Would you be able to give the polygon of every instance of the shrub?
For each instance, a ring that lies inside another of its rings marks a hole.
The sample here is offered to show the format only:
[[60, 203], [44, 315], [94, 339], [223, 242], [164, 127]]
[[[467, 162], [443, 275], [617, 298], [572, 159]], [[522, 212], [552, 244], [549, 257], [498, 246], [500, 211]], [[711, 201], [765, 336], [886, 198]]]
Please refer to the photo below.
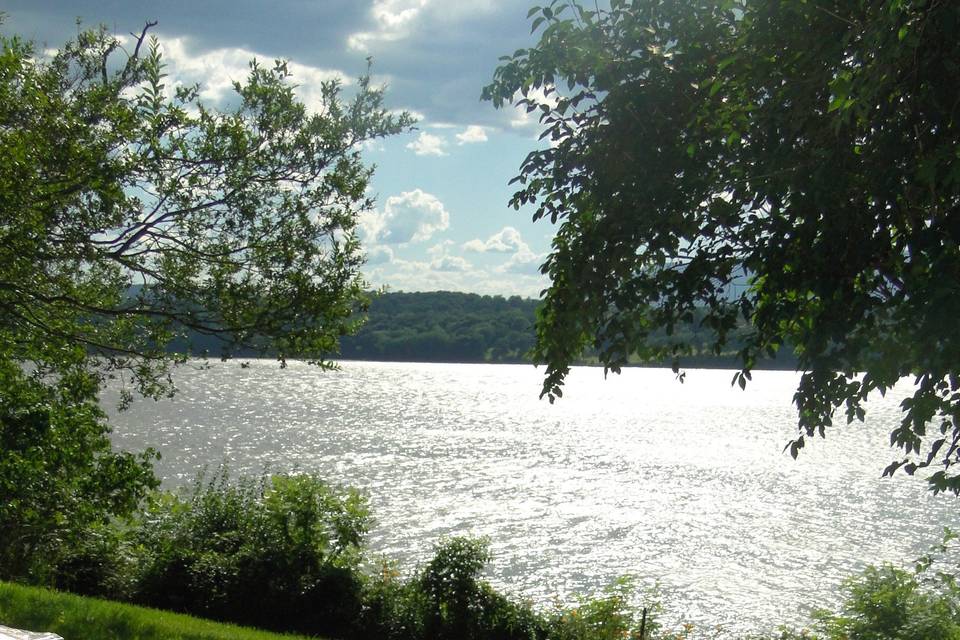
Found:
[[548, 619], [548, 635], [551, 640], [641, 640], [641, 627], [644, 631], [642, 640], [649, 640], [655, 637], [659, 629], [656, 617], [659, 612], [659, 605], [651, 603], [647, 609], [648, 613], [645, 620], [641, 609], [633, 604], [635, 588], [631, 580], [622, 577], [609, 587], [602, 596], [590, 599], [582, 599], [576, 607], [558, 607]]
[[947, 571], [934, 570], [934, 565], [941, 565], [949, 550], [949, 544], [956, 536], [947, 529], [943, 541], [917, 561], [914, 571], [904, 570], [888, 564], [867, 567], [860, 575], [846, 579], [842, 588], [845, 598], [837, 613], [823, 609], [814, 611], [815, 631], [782, 629], [776, 640], [960, 640], [960, 589], [955, 580], [956, 558], [949, 561]]
[[134, 599], [140, 603], [270, 629], [344, 635], [360, 613], [361, 580], [359, 572], [360, 546], [369, 523], [365, 500], [356, 491], [335, 489], [311, 476], [276, 476], [267, 480], [231, 483], [224, 469], [207, 481], [199, 478], [191, 493], [184, 498], [161, 493], [149, 507], [135, 536], [142, 558]]
[[126, 600], [133, 589], [134, 562], [129, 545], [124, 538], [124, 531], [115, 523], [93, 525], [83, 531], [75, 542], [63, 551], [51, 569], [50, 583], [57, 589], [83, 595], [118, 600]]
[[57, 565], [80, 557], [107, 523], [130, 516], [138, 506], [145, 494], [158, 484], [152, 470], [153, 453], [135, 454], [112, 452], [108, 438], [109, 430], [103, 413], [96, 403], [96, 381], [82, 372], [66, 373], [53, 382], [25, 372], [19, 365], [0, 354], [0, 578], [49, 585], [58, 579]]
[[861, 576], [848, 580], [844, 586], [846, 599], [839, 613], [819, 612], [815, 615], [826, 638], [835, 640], [960, 640], [959, 592], [953, 583], [922, 583], [917, 574], [887, 565], [866, 568]]
[[425, 637], [425, 615], [429, 606], [426, 596], [415, 580], [403, 579], [394, 564], [383, 559], [376, 573], [368, 576], [365, 581], [362, 599], [362, 613], [353, 632], [356, 638], [379, 638], [383, 640], [415, 640]]
[[356, 637], [376, 637], [394, 640], [525, 640], [544, 637], [543, 620], [529, 604], [516, 602], [496, 591], [479, 576], [490, 558], [487, 540], [458, 537], [444, 541], [437, 547], [433, 558], [411, 578], [404, 580], [391, 565], [384, 562], [379, 573], [368, 579], [364, 595], [364, 612]]

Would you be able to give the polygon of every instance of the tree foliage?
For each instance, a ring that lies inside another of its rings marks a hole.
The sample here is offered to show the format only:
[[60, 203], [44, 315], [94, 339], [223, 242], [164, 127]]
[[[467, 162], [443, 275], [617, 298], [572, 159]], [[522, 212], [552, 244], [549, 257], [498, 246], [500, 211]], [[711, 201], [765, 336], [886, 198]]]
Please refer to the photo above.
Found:
[[318, 104], [305, 105], [297, 99], [286, 63], [252, 64], [246, 80], [234, 83], [235, 95], [226, 109], [215, 109], [200, 101], [200, 87], [167, 82], [160, 46], [144, 30], [129, 53], [105, 30], [84, 32], [51, 57], [15, 37], [0, 38], [0, 352], [14, 360], [31, 363], [42, 373], [80, 367], [95, 372], [129, 371], [141, 392], [154, 396], [170, 388], [163, 375], [170, 361], [164, 346], [186, 330], [221, 337], [226, 354], [241, 345], [321, 362], [337, 348], [337, 338], [353, 329], [352, 314], [364, 298], [359, 269], [363, 257], [355, 234], [356, 214], [372, 205], [365, 190], [372, 171], [360, 161], [362, 143], [403, 130], [413, 122], [408, 115], [392, 115], [383, 107], [383, 91], [362, 76], [345, 101], [341, 81], [325, 81]]
[[[248, 78], [234, 84], [236, 95], [224, 111], [200, 102], [198, 86], [167, 85], [159, 43], [147, 37], [148, 23], [128, 52], [104, 30], [85, 31], [55, 54], [43, 53], [16, 37], [0, 36], [0, 577], [56, 582], [58, 566], [78, 566], [115, 544], [95, 532], [113, 519], [130, 516], [155, 481], [150, 454], [113, 453], [97, 396], [106, 376], [123, 375], [144, 395], [156, 397], [173, 391], [168, 366], [186, 356], [165, 349], [173, 340], [198, 335], [217, 337], [224, 354], [243, 347], [310, 359], [321, 365], [356, 323], [354, 313], [367, 302], [359, 269], [363, 258], [354, 232], [357, 213], [371, 206], [366, 190], [371, 173], [359, 156], [362, 143], [403, 130], [411, 124], [409, 115], [390, 115], [383, 106], [383, 92], [362, 76], [345, 101], [340, 81], [323, 83], [318, 105], [299, 103], [285, 63], [251, 64]], [[85, 565], [84, 574], [69, 575], [72, 584], [100, 581], [104, 573], [99, 566]]]
[[335, 488], [310, 475], [276, 476], [257, 482], [230, 483], [225, 469], [207, 479], [199, 476], [191, 492], [183, 497], [159, 494], [131, 531], [134, 561], [127, 570], [136, 575], [128, 597], [138, 603], [261, 628], [344, 637], [360, 612], [361, 548], [370, 523], [366, 499], [355, 490]]
[[342, 357], [370, 360], [394, 360], [440, 362], [523, 362], [534, 343], [535, 311], [539, 302], [514, 296], [506, 299], [499, 296], [485, 296], [455, 292], [433, 292], [405, 293], [399, 292], [379, 294], [371, 302], [366, 321], [356, 334], [342, 339]]
[[0, 359], [0, 528], [0, 579], [17, 579], [29, 575], [37, 582], [49, 582], [51, 569], [88, 542], [91, 530], [108, 523], [111, 518], [131, 516], [147, 491], [159, 485], [153, 474], [151, 451], [138, 454], [111, 451], [105, 416], [96, 402], [95, 386], [88, 376], [66, 375], [54, 384], [46, 384], [27, 374], [14, 362]]
[[960, 477], [949, 469], [960, 457], [960, 334], [954, 326], [960, 307], [960, 165], [957, 87], [960, 80], [960, 5], [942, 0], [701, 0], [611, 0], [608, 9], [558, 0], [529, 12], [540, 42], [505, 58], [483, 95], [499, 107], [511, 102], [539, 115], [547, 145], [531, 153], [522, 164], [513, 206], [536, 202], [535, 219], [548, 218], [559, 227], [543, 270], [552, 280], [539, 321], [536, 358], [547, 365], [544, 394], [557, 397], [570, 364], [587, 344], [596, 347], [605, 366], [616, 372], [632, 352], [680, 358], [684, 342], [650, 347], [647, 336], [697, 321], [714, 332], [713, 347], [719, 353], [740, 318], [751, 326], [737, 357], [742, 368], [733, 381], [744, 387], [759, 356], [792, 345], [802, 376], [794, 399], [799, 413], [799, 437], [788, 445], [795, 456], [809, 436], [826, 433], [839, 409], [849, 422], [864, 419], [864, 401], [871, 392], [888, 390], [904, 376], [915, 376], [916, 386], [890, 439], [905, 455], [885, 471], [939, 465], [929, 478], [933, 489], [960, 492]]

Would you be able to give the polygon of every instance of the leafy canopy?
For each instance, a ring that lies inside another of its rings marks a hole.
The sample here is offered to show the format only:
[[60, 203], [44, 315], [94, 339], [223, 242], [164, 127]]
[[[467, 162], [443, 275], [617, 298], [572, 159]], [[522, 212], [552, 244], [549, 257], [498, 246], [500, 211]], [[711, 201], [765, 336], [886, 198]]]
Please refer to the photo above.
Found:
[[137, 454], [111, 451], [104, 414], [97, 404], [95, 391], [88, 376], [70, 374], [49, 385], [26, 374], [18, 364], [0, 359], [0, 528], [0, 579], [7, 580], [29, 576], [36, 583], [50, 583], [51, 569], [95, 535], [96, 527], [105, 525], [113, 518], [130, 516], [148, 492], [159, 484], [152, 472], [152, 451]]
[[320, 363], [337, 348], [337, 338], [353, 329], [352, 313], [363, 301], [362, 258], [355, 231], [357, 213], [371, 206], [366, 190], [372, 170], [361, 163], [360, 148], [365, 142], [402, 131], [413, 123], [408, 114], [392, 115], [383, 107], [383, 91], [362, 76], [345, 101], [339, 80], [324, 82], [318, 104], [306, 106], [297, 99], [285, 62], [265, 66], [252, 61], [247, 79], [234, 83], [235, 95], [227, 110], [212, 109], [199, 100], [199, 86], [167, 86], [158, 40], [147, 38], [148, 23], [129, 53], [105, 30], [85, 32], [50, 58], [14, 36], [0, 39], [0, 353], [15, 361], [32, 363], [38, 374], [80, 368], [101, 375], [127, 370], [141, 392], [154, 396], [169, 390], [167, 344], [188, 331], [221, 337], [225, 354], [240, 347], [275, 350], [281, 357], [298, 356]]
[[199, 86], [165, 86], [159, 42], [147, 38], [148, 23], [128, 53], [105, 30], [87, 31], [52, 55], [42, 55], [20, 38], [0, 36], [0, 577], [49, 582], [92, 548], [105, 548], [97, 529], [117, 518], [129, 518], [157, 482], [152, 469], [153, 452], [134, 454], [112, 451], [98, 393], [106, 376], [127, 375], [141, 394], [156, 397], [173, 390], [168, 367], [185, 355], [170, 355], [166, 347], [189, 336], [220, 337], [224, 354], [239, 348], [270, 349], [281, 357], [302, 356], [324, 366], [339, 337], [354, 328], [353, 311], [366, 304], [359, 269], [363, 258], [354, 232], [357, 213], [371, 206], [366, 190], [371, 173], [358, 154], [363, 142], [399, 132], [413, 123], [409, 115], [390, 115], [383, 106], [383, 92], [362, 76], [344, 101], [339, 81], [324, 83], [319, 104], [308, 107], [297, 100], [287, 67], [281, 60], [268, 68], [253, 61], [228, 110], [214, 110], [199, 101]]
[[915, 376], [916, 386], [890, 439], [905, 454], [884, 473], [939, 464], [929, 479], [934, 490], [960, 492], [960, 476], [950, 470], [960, 454], [960, 336], [955, 323], [960, 311], [960, 156], [957, 87], [960, 82], [960, 4], [943, 0], [635, 0], [611, 0], [608, 8], [558, 0], [529, 12], [540, 42], [505, 58], [483, 95], [498, 107], [511, 103], [539, 114], [547, 146], [531, 152], [522, 165], [512, 205], [536, 203], [535, 219], [548, 218], [559, 227], [542, 271], [552, 279], [539, 320], [536, 359], [547, 365], [543, 394], [556, 397], [571, 363], [588, 344], [595, 347], [607, 369], [617, 372], [631, 354], [677, 361], [689, 351], [683, 339], [651, 347], [649, 335], [699, 321], [714, 333], [713, 350], [720, 353], [737, 324], [748, 325], [734, 382], [744, 386], [759, 358], [793, 347], [802, 375], [794, 400], [799, 412], [799, 437], [788, 445], [794, 457], [813, 434], [824, 434], [838, 408], [849, 422], [864, 419], [863, 402], [872, 391], [886, 392], [904, 376]]

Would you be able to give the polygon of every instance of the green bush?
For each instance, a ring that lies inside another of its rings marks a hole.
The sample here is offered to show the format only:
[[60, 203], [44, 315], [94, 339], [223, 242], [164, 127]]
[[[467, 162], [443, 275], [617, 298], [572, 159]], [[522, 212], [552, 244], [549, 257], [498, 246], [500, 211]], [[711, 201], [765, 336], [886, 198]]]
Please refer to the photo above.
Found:
[[49, 582], [57, 589], [83, 595], [118, 600], [127, 599], [133, 588], [135, 560], [132, 556], [132, 550], [124, 538], [125, 530], [116, 523], [92, 525], [80, 534], [74, 543], [64, 549], [51, 569]]
[[354, 631], [355, 638], [379, 638], [383, 640], [413, 640], [425, 637], [425, 614], [429, 606], [425, 595], [416, 581], [402, 578], [400, 572], [395, 565], [383, 559], [376, 574], [366, 577], [362, 598], [363, 608]]
[[[955, 580], [956, 558], [944, 562], [951, 550], [949, 544], [956, 536], [948, 529], [942, 542], [918, 560], [913, 572], [887, 564], [867, 567], [861, 574], [847, 579], [842, 586], [844, 601], [837, 612], [821, 609], [814, 612], [814, 631], [783, 629], [776, 640], [960, 640], [960, 589]], [[946, 565], [946, 571], [939, 570], [942, 564]]]
[[638, 608], [633, 602], [635, 590], [632, 582], [626, 578], [621, 578], [608, 588], [602, 596], [589, 599], [583, 598], [576, 607], [559, 607], [547, 618], [548, 637], [553, 640], [641, 640], [641, 627], [643, 631], [643, 640], [662, 637], [675, 637], [657, 635], [660, 627], [656, 619], [660, 605], [648, 603], [648, 614], [644, 620], [642, 607]]
[[131, 516], [146, 493], [158, 484], [152, 470], [153, 455], [150, 451], [137, 455], [111, 451], [105, 416], [96, 401], [96, 381], [81, 371], [63, 374], [54, 381], [24, 371], [19, 364], [0, 354], [0, 578], [50, 585], [63, 575], [56, 565], [76, 561], [110, 521]]
[[833, 640], [960, 640], [960, 592], [951, 581], [921, 581], [922, 574], [910, 572], [888, 565], [867, 568], [861, 576], [848, 580], [843, 587], [847, 598], [838, 613], [818, 612], [814, 617], [819, 621], [824, 637]]
[[416, 585], [423, 595], [421, 599], [427, 606], [424, 618], [424, 629], [426, 638], [476, 640], [503, 640], [533, 637], [539, 626], [528, 607], [511, 601], [480, 578], [480, 574], [490, 559], [488, 540], [454, 537], [437, 546], [434, 557], [414, 580]]
[[141, 561], [133, 598], [136, 602], [206, 617], [276, 630], [345, 635], [360, 613], [361, 578], [358, 567], [362, 540], [369, 524], [366, 502], [356, 491], [335, 489], [311, 476], [278, 476], [258, 482], [229, 483], [226, 471], [220, 471], [208, 481], [198, 480], [191, 494], [184, 498], [160, 493], [146, 511], [133, 537]]
[[434, 557], [412, 577], [404, 580], [390, 564], [384, 563], [377, 575], [368, 578], [364, 596], [364, 612], [356, 637], [374, 637], [395, 640], [524, 640], [544, 637], [543, 620], [528, 603], [517, 602], [496, 591], [479, 576], [490, 558], [487, 540], [458, 537], [444, 541], [436, 548]]

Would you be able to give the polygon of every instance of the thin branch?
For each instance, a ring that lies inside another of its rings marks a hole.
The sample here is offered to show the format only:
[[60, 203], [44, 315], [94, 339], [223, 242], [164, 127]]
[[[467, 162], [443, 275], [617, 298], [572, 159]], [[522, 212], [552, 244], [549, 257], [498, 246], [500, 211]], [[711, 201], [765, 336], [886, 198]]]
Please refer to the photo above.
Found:
[[148, 30], [158, 24], [158, 21], [154, 20], [155, 21], [146, 21], [146, 22], [138, 38], [135, 33], [130, 33], [138, 40], [131, 58], [134, 60], [138, 58], [140, 49], [145, 39]]

